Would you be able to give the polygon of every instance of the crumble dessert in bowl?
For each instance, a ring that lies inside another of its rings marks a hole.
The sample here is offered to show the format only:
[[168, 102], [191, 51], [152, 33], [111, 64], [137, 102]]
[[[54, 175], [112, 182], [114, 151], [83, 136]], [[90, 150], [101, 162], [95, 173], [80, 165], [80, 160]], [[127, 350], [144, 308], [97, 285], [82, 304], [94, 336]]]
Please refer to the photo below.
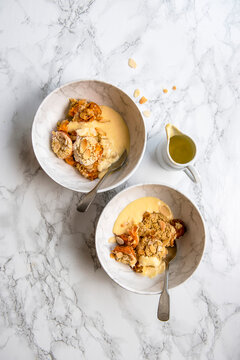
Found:
[[[127, 265], [135, 272], [152, 278], [162, 273], [165, 269], [165, 264], [164, 259], [168, 252], [168, 247], [173, 247], [175, 240], [184, 235], [186, 228], [182, 220], [177, 219], [173, 219], [173, 215], [169, 207], [162, 201], [155, 197], [142, 197], [130, 203], [120, 214], [116, 221], [113, 229], [114, 235], [111, 241], [115, 240], [117, 244], [113, 249], [110, 256], [117, 261]], [[138, 215], [138, 212], [134, 211], [134, 207], [148, 210], [153, 204], [156, 210], [152, 212], [146, 211], [142, 214], [141, 222], [138, 222], [137, 217], [133, 216], [129, 220], [129, 207], [133, 213]]]
[[168, 248], [176, 241], [178, 246], [177, 255], [170, 267], [169, 288], [177, 286], [189, 278], [199, 265], [203, 253], [205, 241], [205, 228], [200, 212], [190, 199], [177, 190], [166, 185], [154, 184], [147, 184], [133, 186], [124, 190], [115, 196], [106, 206], [99, 219], [96, 230], [96, 248], [98, 257], [103, 268], [110, 277], [119, 285], [128, 290], [141, 294], [159, 294], [162, 288], [165, 266], [164, 259]]
[[127, 126], [119, 113], [107, 106], [100, 106], [93, 102], [82, 99], [69, 99], [69, 109], [67, 115], [67, 119], [58, 122], [56, 131], [52, 131], [51, 147], [56, 156], [77, 169], [81, 175], [90, 180], [94, 180], [103, 176], [112, 163], [117, 161], [126, 148], [129, 153], [129, 134]]
[[129, 178], [137, 168], [144, 154], [146, 142], [146, 135], [144, 121], [136, 105], [127, 94], [115, 86], [99, 81], [89, 80], [71, 82], [56, 89], [44, 99], [35, 116], [32, 128], [32, 138], [33, 148], [38, 161], [44, 171], [57, 183], [69, 189], [80, 192], [88, 192], [95, 186], [98, 179], [107, 169], [122, 153], [125, 147], [128, 151], [128, 159], [126, 165], [118, 171], [107, 178], [101, 186], [99, 192], [110, 190], [121, 184]]

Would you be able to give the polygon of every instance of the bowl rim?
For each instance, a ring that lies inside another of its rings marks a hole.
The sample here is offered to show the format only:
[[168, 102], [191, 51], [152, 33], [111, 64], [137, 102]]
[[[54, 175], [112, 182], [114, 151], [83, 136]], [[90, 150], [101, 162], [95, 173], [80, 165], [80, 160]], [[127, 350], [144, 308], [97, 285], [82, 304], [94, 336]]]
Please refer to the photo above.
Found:
[[206, 240], [206, 229], [203, 217], [198, 207], [193, 200], [192, 200], [187, 196], [173, 186], [170, 186], [163, 182], [159, 183], [140, 183], [133, 185], [130, 186], [124, 189], [115, 195], [106, 205], [103, 209], [98, 219], [95, 231], [95, 244], [97, 256], [101, 266], [114, 283], [118, 284], [120, 287], [131, 292], [142, 295], [157, 295], [161, 294], [162, 291], [156, 291], [152, 292], [148, 291], [141, 291], [135, 290], [130, 287], [126, 286], [124, 286], [121, 284], [111, 276], [107, 269], [103, 265], [99, 256], [98, 249], [97, 236], [97, 232], [99, 224], [102, 214], [105, 209], [115, 198], [115, 197], [124, 192], [133, 188], [136, 188], [142, 186], [163, 186], [175, 191], [186, 198], [196, 209], [200, 217], [201, 222], [203, 227], [203, 249], [201, 255], [197, 264], [194, 270], [189, 277], [182, 282], [182, 283], [171, 288], [170, 289], [176, 288], [177, 287], [181, 285], [185, 282], [189, 280], [197, 269], [198, 268], [203, 256], [205, 250]]
[[[73, 187], [69, 187], [64, 185], [57, 181], [49, 174], [47, 170], [43, 165], [40, 159], [37, 154], [35, 141], [34, 138], [36, 123], [36, 118], [42, 107], [49, 97], [58, 91], [65, 87], [76, 83], [85, 82], [94, 82], [107, 85], [112, 87], [123, 93], [134, 105], [140, 115], [141, 121], [142, 119], [144, 141], [142, 150], [139, 158], [134, 168], [121, 180], [116, 182], [116, 184], [98, 190], [97, 193], [100, 193], [111, 190], [119, 186], [128, 180], [132, 176], [139, 166], [141, 162], [145, 152], [147, 139], [146, 134], [146, 126], [140, 110], [138, 108], [135, 102], [131, 98], [128, 94], [120, 88], [104, 81], [91, 79], [80, 79], [78, 80], [70, 81], [56, 88], [52, 91], [43, 99], [38, 108], [34, 116], [31, 131], [32, 148], [36, 158], [43, 171], [56, 183], [61, 186], [69, 190], [75, 191], [81, 193], [86, 193], [92, 190], [79, 190]], [[95, 181], [94, 184], [95, 187]]]

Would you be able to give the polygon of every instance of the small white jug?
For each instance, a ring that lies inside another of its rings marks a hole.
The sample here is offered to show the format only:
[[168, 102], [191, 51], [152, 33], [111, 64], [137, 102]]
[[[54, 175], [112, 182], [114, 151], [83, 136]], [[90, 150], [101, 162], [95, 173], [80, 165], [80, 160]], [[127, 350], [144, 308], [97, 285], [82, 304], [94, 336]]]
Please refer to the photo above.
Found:
[[194, 141], [188, 136], [184, 134], [173, 125], [168, 123], [165, 128], [167, 137], [157, 146], [156, 152], [156, 156], [159, 163], [165, 170], [183, 170], [189, 177], [193, 182], [200, 182], [200, 177], [198, 171], [191, 165], [196, 157], [196, 145]]

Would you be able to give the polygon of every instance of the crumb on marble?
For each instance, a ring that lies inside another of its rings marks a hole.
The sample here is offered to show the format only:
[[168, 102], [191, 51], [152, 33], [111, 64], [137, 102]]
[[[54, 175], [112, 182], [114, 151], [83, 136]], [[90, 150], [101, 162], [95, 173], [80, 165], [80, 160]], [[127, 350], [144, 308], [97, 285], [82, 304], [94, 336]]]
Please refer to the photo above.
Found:
[[139, 101], [140, 104], [143, 104], [147, 102], [147, 97], [146, 99], [143, 95]]
[[163, 93], [168, 93], [168, 89], [163, 89]]
[[134, 92], [133, 96], [136, 98], [140, 95], [140, 90], [138, 89], [137, 88]]
[[145, 110], [142, 112], [145, 117], [150, 117], [151, 113], [149, 110]]
[[176, 86], [174, 86], [173, 85], [172, 90], [176, 90]]
[[137, 66], [137, 65], [134, 59], [130, 58], [129, 57], [128, 62], [129, 67], [134, 68], [134, 70]]

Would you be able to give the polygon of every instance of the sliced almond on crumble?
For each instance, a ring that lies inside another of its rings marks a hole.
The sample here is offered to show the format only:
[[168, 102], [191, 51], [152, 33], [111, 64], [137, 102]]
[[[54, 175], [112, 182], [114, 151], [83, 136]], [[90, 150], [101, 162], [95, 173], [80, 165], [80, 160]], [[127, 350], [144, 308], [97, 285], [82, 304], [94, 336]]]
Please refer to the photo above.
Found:
[[83, 153], [83, 157], [85, 160], [90, 158], [91, 154], [91, 153], [90, 149], [88, 149]]
[[85, 139], [84, 138], [81, 142], [80, 148], [80, 152], [83, 153], [84, 153], [87, 148], [88, 144], [87, 140]]
[[153, 254], [157, 253], [156, 252], [156, 248], [152, 245], [150, 245], [150, 249]]
[[137, 66], [137, 65], [134, 59], [130, 58], [129, 57], [128, 62], [129, 67], [134, 68], [134, 70]]
[[117, 243], [120, 245], [123, 245], [124, 243], [123, 239], [121, 237], [117, 236], [115, 238]]
[[159, 222], [161, 230], [164, 231], [166, 227], [166, 223], [164, 221], [160, 220]]
[[119, 259], [121, 259], [123, 257], [123, 253], [121, 252], [117, 252], [116, 254], [116, 258]]

